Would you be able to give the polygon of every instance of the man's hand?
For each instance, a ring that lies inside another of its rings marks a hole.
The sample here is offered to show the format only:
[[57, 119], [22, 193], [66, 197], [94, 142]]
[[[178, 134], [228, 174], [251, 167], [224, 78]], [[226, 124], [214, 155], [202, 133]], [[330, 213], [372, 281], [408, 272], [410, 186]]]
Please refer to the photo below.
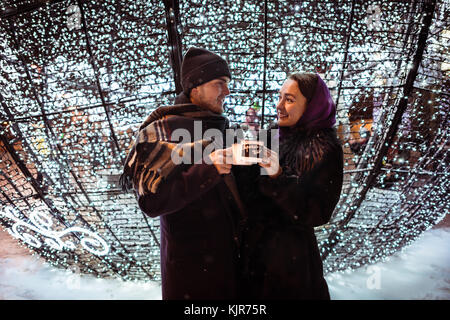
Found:
[[209, 159], [208, 159], [210, 163], [212, 163], [216, 168], [220, 175], [221, 174], [229, 174], [231, 170], [233, 159], [232, 147], [229, 148], [216, 150], [211, 153], [208, 155]]
[[279, 158], [278, 153], [275, 152], [265, 147], [263, 161], [258, 164], [265, 169], [267, 173], [271, 178], [275, 178], [279, 176], [282, 172], [281, 168], [279, 164]]

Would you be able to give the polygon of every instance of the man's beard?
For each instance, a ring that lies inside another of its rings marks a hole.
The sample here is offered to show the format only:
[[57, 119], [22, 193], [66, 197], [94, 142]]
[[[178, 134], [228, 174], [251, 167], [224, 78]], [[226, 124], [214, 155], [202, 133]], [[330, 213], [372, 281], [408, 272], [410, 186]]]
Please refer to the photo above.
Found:
[[222, 114], [224, 110], [223, 109], [223, 103], [219, 102], [221, 101], [216, 101], [216, 103], [206, 102], [208, 101], [203, 101], [198, 105], [201, 107], [210, 111], [218, 114]]

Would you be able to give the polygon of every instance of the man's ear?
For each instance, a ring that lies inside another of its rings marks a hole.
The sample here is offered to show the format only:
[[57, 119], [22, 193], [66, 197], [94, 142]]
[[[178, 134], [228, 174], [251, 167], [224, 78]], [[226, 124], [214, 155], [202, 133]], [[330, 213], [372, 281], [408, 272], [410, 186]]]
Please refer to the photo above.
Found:
[[191, 102], [194, 103], [194, 102], [197, 98], [198, 94], [198, 90], [196, 86], [195, 88], [191, 89], [190, 94], [189, 94]]

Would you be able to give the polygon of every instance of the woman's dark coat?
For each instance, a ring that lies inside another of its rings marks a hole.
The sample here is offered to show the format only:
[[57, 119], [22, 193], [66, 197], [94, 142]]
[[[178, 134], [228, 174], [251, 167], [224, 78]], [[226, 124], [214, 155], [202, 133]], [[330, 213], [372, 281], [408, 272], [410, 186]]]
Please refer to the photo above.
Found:
[[[138, 197], [139, 208], [150, 217], [160, 217], [161, 251], [162, 298], [166, 300], [199, 299], [233, 299], [237, 297], [238, 233], [239, 214], [233, 196], [224, 179], [213, 165], [203, 164], [184, 165], [177, 172], [161, 183], [156, 193]], [[203, 131], [209, 129], [208, 125], [204, 123]], [[223, 132], [226, 127], [215, 127]]]
[[233, 167], [237, 180], [241, 196], [248, 209], [249, 216], [242, 243], [242, 297], [258, 299], [329, 299], [328, 287], [323, 276], [323, 267], [313, 227], [319, 226], [328, 222], [339, 199], [343, 180], [343, 152], [334, 129], [322, 129], [314, 131], [297, 131], [284, 139], [280, 145], [280, 162], [283, 172], [278, 178], [273, 179], [267, 176], [261, 176], [259, 166], [255, 165], [250, 168], [240, 167]]

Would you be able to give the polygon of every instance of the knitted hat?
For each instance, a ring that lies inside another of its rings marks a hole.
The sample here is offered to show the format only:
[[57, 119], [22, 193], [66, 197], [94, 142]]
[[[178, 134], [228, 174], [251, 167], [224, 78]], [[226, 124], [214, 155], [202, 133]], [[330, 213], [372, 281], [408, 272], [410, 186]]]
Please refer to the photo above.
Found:
[[226, 76], [231, 79], [231, 75], [226, 61], [219, 56], [205, 49], [192, 47], [185, 53], [181, 68], [181, 83], [184, 92], [188, 95], [192, 89], [202, 84], [223, 76]]

